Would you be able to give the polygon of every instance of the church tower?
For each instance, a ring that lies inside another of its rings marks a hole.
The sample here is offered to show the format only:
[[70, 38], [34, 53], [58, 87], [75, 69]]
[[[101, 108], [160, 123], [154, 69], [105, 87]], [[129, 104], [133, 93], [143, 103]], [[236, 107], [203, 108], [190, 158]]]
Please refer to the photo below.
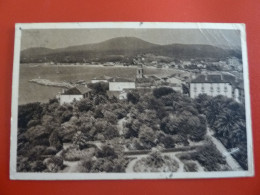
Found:
[[137, 79], [142, 78], [144, 78], [144, 72], [142, 64], [139, 68], [138, 66], [136, 77]]

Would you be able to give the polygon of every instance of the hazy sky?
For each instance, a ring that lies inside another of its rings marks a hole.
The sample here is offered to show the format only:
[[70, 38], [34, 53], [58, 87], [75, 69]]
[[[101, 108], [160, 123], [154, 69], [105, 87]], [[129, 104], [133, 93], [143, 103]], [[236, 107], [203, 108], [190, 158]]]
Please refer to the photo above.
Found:
[[240, 32], [237, 30], [217, 30], [209, 29], [211, 30], [203, 29], [197, 30], [189, 29], [54, 29], [56, 30], [50, 29], [42, 30], [22, 30], [22, 37], [21, 50], [33, 47], [62, 48], [74, 45], [79, 45], [91, 43], [96, 43], [104, 41], [112, 38], [119, 37], [136, 37], [152, 43], [160, 44], [164, 45], [165, 44], [179, 43], [184, 44], [207, 44], [219, 46], [224, 46], [228, 48], [240, 47]]

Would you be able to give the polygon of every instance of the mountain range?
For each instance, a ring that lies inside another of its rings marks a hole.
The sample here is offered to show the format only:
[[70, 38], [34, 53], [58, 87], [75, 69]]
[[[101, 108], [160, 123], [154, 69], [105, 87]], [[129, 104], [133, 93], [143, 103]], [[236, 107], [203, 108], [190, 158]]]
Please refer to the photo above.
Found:
[[236, 57], [241, 58], [241, 50], [235, 50], [225, 49], [218, 47], [210, 45], [188, 44], [174, 44], [164, 45], [154, 44], [135, 37], [117, 37], [109, 40], [98, 43], [72, 46], [64, 48], [53, 49], [41, 47], [37, 47], [26, 49], [21, 52], [21, 61], [26, 63], [31, 62], [48, 62], [52, 61], [57, 62], [91, 62], [96, 61], [100, 62], [109, 61], [121, 61], [131, 60], [138, 55], [143, 54], [152, 54], [156, 56], [164, 56], [172, 58], [184, 59], [197, 58], [223, 58], [235, 56]]

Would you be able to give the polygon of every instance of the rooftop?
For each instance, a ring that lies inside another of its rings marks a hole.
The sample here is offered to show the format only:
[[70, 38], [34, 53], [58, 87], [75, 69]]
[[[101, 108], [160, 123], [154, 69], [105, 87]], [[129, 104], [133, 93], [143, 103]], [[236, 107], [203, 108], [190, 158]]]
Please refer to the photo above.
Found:
[[233, 84], [236, 83], [236, 79], [235, 76], [223, 74], [222, 75], [220, 74], [209, 74], [207, 75], [203, 74], [205, 75], [200, 75], [195, 78], [196, 79], [191, 80], [191, 83], [229, 83]]
[[87, 93], [91, 91], [91, 89], [87, 87], [80, 85], [75, 87], [74, 87], [67, 90], [63, 93], [61, 94], [66, 95], [82, 95]]
[[124, 78], [118, 77], [113, 78], [109, 79], [109, 82], [134, 82], [134, 80]]
[[111, 79], [111, 77], [103, 75], [102, 76], [96, 77], [91, 80], [106, 80]]

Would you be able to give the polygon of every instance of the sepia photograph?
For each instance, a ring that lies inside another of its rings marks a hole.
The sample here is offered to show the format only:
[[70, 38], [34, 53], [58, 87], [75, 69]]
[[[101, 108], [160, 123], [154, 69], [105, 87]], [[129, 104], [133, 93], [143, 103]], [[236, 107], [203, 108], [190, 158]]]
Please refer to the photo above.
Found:
[[155, 179], [249, 177], [254, 175], [253, 151], [249, 83], [245, 25], [241, 24], [197, 23], [145, 23], [131, 22], [131, 23], [52, 23], [16, 24], [13, 75], [11, 133], [10, 178], [22, 180], [73, 180], [132, 179]]

